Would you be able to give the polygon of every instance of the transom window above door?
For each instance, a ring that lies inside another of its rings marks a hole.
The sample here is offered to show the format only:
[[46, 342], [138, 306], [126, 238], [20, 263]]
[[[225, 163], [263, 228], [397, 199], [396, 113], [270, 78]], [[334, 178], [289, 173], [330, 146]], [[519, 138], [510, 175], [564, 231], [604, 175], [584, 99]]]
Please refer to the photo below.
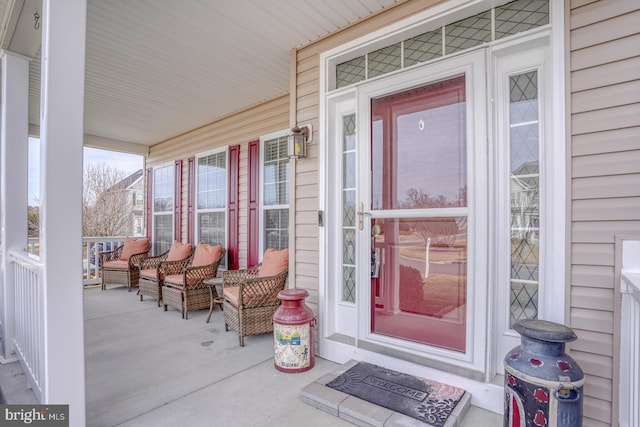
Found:
[[[329, 90], [345, 87], [366, 80], [482, 45], [549, 24], [549, 0], [515, 0], [471, 16], [467, 16], [436, 28], [434, 22], [427, 22], [408, 31], [400, 36], [401, 40], [369, 52], [358, 55], [351, 52], [347, 60], [336, 59], [332, 64], [334, 72], [330, 74]], [[455, 19], [453, 14], [441, 19], [450, 20]]]

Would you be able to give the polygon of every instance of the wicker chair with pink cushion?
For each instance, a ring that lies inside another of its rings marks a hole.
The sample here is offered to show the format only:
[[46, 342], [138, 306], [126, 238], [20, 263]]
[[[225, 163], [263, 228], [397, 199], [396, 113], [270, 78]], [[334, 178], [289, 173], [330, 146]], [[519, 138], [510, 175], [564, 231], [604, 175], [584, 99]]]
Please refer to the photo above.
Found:
[[150, 243], [148, 238], [138, 238], [126, 237], [124, 244], [112, 251], [100, 253], [102, 270], [102, 290], [105, 290], [108, 284], [113, 284], [127, 287], [130, 293], [132, 287], [137, 286], [139, 281], [139, 264], [141, 260], [147, 257], [150, 247]]
[[223, 313], [225, 324], [225, 330], [228, 331], [230, 327], [238, 332], [240, 346], [244, 346], [244, 337], [264, 333], [273, 332], [273, 323], [272, 318], [280, 303], [277, 294], [285, 288], [288, 275], [288, 248], [278, 251], [270, 248], [265, 251], [262, 263], [250, 268], [242, 270], [223, 271]]
[[219, 264], [226, 251], [220, 245], [214, 246], [199, 242], [192, 257], [181, 262], [161, 263], [161, 273], [165, 279], [162, 288], [162, 298], [165, 312], [169, 305], [181, 310], [183, 319], [188, 319], [188, 312], [206, 308], [210, 308], [210, 295], [208, 286], [204, 283], [204, 279], [216, 277]]
[[143, 301], [143, 296], [146, 295], [155, 298], [159, 308], [162, 298], [162, 286], [164, 282], [161, 267], [161, 263], [180, 263], [190, 258], [194, 247], [190, 244], [184, 244], [175, 240], [170, 249], [161, 255], [148, 257], [140, 262], [140, 270], [139, 289], [140, 301]]

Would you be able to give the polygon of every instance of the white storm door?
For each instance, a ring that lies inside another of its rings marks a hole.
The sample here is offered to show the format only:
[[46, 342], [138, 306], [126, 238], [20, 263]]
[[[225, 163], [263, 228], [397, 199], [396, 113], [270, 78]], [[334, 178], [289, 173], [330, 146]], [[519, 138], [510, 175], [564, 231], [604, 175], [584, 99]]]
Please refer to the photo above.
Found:
[[356, 230], [358, 331], [358, 338], [398, 350], [415, 351], [480, 371], [485, 369], [487, 309], [487, 236], [486, 121], [485, 52], [480, 50], [361, 86], [358, 96], [357, 166], [358, 226]]

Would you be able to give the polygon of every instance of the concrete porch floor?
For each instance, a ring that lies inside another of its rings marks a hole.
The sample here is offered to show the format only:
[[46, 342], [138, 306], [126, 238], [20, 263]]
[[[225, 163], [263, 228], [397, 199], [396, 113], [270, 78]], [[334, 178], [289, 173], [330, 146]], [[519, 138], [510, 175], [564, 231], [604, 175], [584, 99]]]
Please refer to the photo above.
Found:
[[[351, 424], [303, 402], [300, 395], [303, 388], [322, 376], [336, 372], [343, 366], [317, 357], [314, 368], [306, 372], [293, 374], [279, 372], [273, 366], [273, 337], [269, 334], [245, 338], [245, 347], [239, 347], [235, 331], [225, 332], [221, 311], [216, 307], [210, 323], [206, 324], [207, 310], [189, 313], [189, 320], [183, 320], [179, 312], [171, 307], [166, 313], [151, 300], [140, 302], [135, 290], [129, 294], [125, 288], [112, 288], [102, 292], [98, 287], [86, 289], [84, 301], [85, 322], [86, 414], [89, 427], [140, 426], [347, 426]], [[19, 363], [0, 365], [0, 385], [7, 403], [36, 403], [20, 400], [35, 399], [26, 386]], [[465, 427], [493, 427], [502, 425], [502, 416], [472, 406], [460, 426]]]

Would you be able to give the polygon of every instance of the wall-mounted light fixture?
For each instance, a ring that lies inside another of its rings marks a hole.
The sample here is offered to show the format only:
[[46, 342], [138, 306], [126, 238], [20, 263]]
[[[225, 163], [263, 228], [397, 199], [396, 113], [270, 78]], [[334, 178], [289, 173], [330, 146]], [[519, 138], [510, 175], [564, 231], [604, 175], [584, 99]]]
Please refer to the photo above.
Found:
[[308, 124], [301, 127], [297, 126], [293, 127], [288, 137], [288, 155], [290, 159], [306, 158], [307, 154], [307, 144], [312, 142], [312, 124]]

